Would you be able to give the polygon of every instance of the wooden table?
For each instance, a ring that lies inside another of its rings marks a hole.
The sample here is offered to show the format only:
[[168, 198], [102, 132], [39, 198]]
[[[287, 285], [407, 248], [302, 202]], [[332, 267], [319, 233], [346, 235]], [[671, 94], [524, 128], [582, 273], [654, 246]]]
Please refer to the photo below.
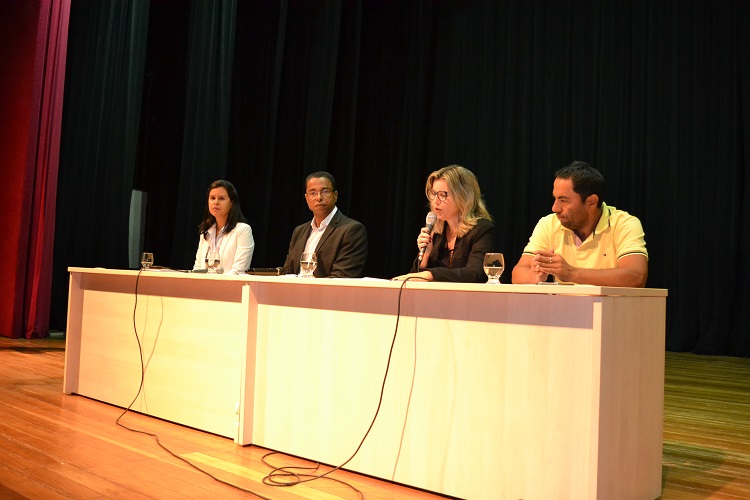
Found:
[[[240, 444], [250, 443], [338, 466], [353, 455], [378, 410], [378, 417], [358, 453], [344, 468], [430, 490], [464, 498], [548, 499], [552, 498], [651, 499], [660, 496], [666, 290], [554, 285], [488, 285], [408, 282], [401, 291], [401, 283], [378, 280], [330, 280], [250, 276], [230, 277], [144, 271], [140, 277], [135, 322], [142, 344], [146, 366], [144, 388], [133, 409], [231, 438]], [[132, 327], [137, 271], [72, 268], [64, 390], [127, 407], [140, 386], [140, 361]], [[379, 410], [379, 398], [387, 365], [388, 373]]]

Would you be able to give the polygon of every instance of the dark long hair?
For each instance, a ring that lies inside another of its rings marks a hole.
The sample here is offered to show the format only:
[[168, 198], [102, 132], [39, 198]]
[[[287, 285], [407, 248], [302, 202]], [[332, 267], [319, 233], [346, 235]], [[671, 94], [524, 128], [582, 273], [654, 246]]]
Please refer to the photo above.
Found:
[[204, 205], [204, 212], [203, 219], [199, 227], [199, 234], [206, 236], [210, 227], [216, 223], [216, 219], [209, 211], [207, 201], [211, 191], [216, 188], [225, 188], [231, 201], [231, 205], [224, 232], [226, 234], [232, 231], [236, 226], [238, 222], [248, 223], [241, 211], [240, 206], [238, 192], [231, 182], [224, 180], [215, 180], [209, 187], [206, 194], [206, 202]]

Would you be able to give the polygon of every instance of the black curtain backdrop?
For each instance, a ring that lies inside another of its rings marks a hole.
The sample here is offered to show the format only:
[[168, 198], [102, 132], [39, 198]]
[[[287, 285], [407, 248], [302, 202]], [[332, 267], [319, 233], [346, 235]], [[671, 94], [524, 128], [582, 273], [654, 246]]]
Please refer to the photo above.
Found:
[[69, 31], [68, 46], [57, 193], [54, 257], [50, 327], [64, 329], [66, 324], [69, 266], [128, 268], [128, 243], [129, 207], [136, 165], [139, 125], [142, 102], [143, 71], [146, 49], [149, 4], [147, 0], [105, 1], [71, 1]]
[[[52, 321], [64, 326], [67, 265], [126, 267], [127, 205], [133, 187], [149, 192], [146, 245], [160, 265], [191, 268], [207, 184], [220, 177], [233, 181], [256, 238], [253, 266], [282, 265], [293, 226], [311, 218], [303, 198], [303, 177], [317, 169], [329, 170], [338, 180], [340, 210], [366, 224], [370, 238], [369, 276], [387, 278], [407, 271], [416, 251], [415, 241], [427, 210], [422, 188], [428, 172], [455, 162], [475, 171], [498, 228], [496, 248], [506, 254], [505, 283], [537, 220], [551, 211], [552, 172], [574, 160], [587, 160], [602, 171], [609, 185], [605, 201], [642, 218], [650, 256], [649, 287], [668, 288], [667, 350], [750, 357], [749, 235], [750, 93], [750, 3], [742, 0], [618, 1], [334, 1], [195, 1], [189, 4], [151, 0], [147, 15], [136, 16], [117, 6], [141, 2], [73, 0], [58, 203], [55, 297]], [[136, 45], [143, 30], [148, 30], [144, 77], [132, 70], [132, 90], [142, 86], [142, 100], [93, 90], [104, 88], [118, 67], [137, 68], [143, 55], [134, 51], [110, 51], [94, 64], [91, 37], [119, 37], [117, 22], [134, 26], [123, 42]], [[114, 106], [140, 118], [136, 142], [121, 140], [133, 132], [127, 124], [102, 114]], [[113, 128], [118, 140], [86, 141]], [[80, 196], [98, 214], [82, 215]], [[123, 160], [133, 156], [135, 165], [122, 167]], [[81, 223], [95, 215], [96, 227]], [[97, 13], [109, 9], [107, 20]]]

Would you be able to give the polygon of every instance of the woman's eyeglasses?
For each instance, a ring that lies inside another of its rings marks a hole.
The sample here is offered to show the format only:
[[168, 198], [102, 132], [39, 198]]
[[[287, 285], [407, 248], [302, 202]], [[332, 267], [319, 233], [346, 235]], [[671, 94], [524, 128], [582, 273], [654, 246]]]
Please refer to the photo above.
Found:
[[430, 201], [434, 201], [436, 197], [442, 202], [446, 201], [448, 197], [448, 192], [444, 191], [436, 191], [431, 190], [427, 191], [427, 196]]

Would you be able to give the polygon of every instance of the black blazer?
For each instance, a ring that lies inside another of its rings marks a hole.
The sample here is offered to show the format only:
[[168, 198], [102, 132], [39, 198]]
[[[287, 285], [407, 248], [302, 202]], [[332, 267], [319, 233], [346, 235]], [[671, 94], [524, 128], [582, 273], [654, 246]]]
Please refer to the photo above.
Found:
[[[428, 270], [432, 273], [434, 281], [463, 282], [471, 282], [482, 283], [488, 280], [483, 268], [484, 254], [495, 251], [494, 231], [495, 227], [493, 223], [486, 219], [479, 219], [474, 227], [464, 236], [456, 239], [454, 247], [451, 268], [442, 267], [438, 261], [439, 248], [444, 244], [445, 233], [433, 234], [433, 249], [430, 254], [427, 266], [424, 270]], [[410, 272], [420, 272], [418, 258], [414, 262]]]
[[[363, 277], [368, 251], [367, 233], [364, 226], [359, 222], [343, 215], [342, 211], [338, 210], [324, 232], [315, 250], [317, 261], [317, 266], [314, 272], [314, 277], [347, 278]], [[284, 267], [284, 274], [299, 274], [299, 261], [311, 231], [310, 221], [298, 226], [294, 229]]]

